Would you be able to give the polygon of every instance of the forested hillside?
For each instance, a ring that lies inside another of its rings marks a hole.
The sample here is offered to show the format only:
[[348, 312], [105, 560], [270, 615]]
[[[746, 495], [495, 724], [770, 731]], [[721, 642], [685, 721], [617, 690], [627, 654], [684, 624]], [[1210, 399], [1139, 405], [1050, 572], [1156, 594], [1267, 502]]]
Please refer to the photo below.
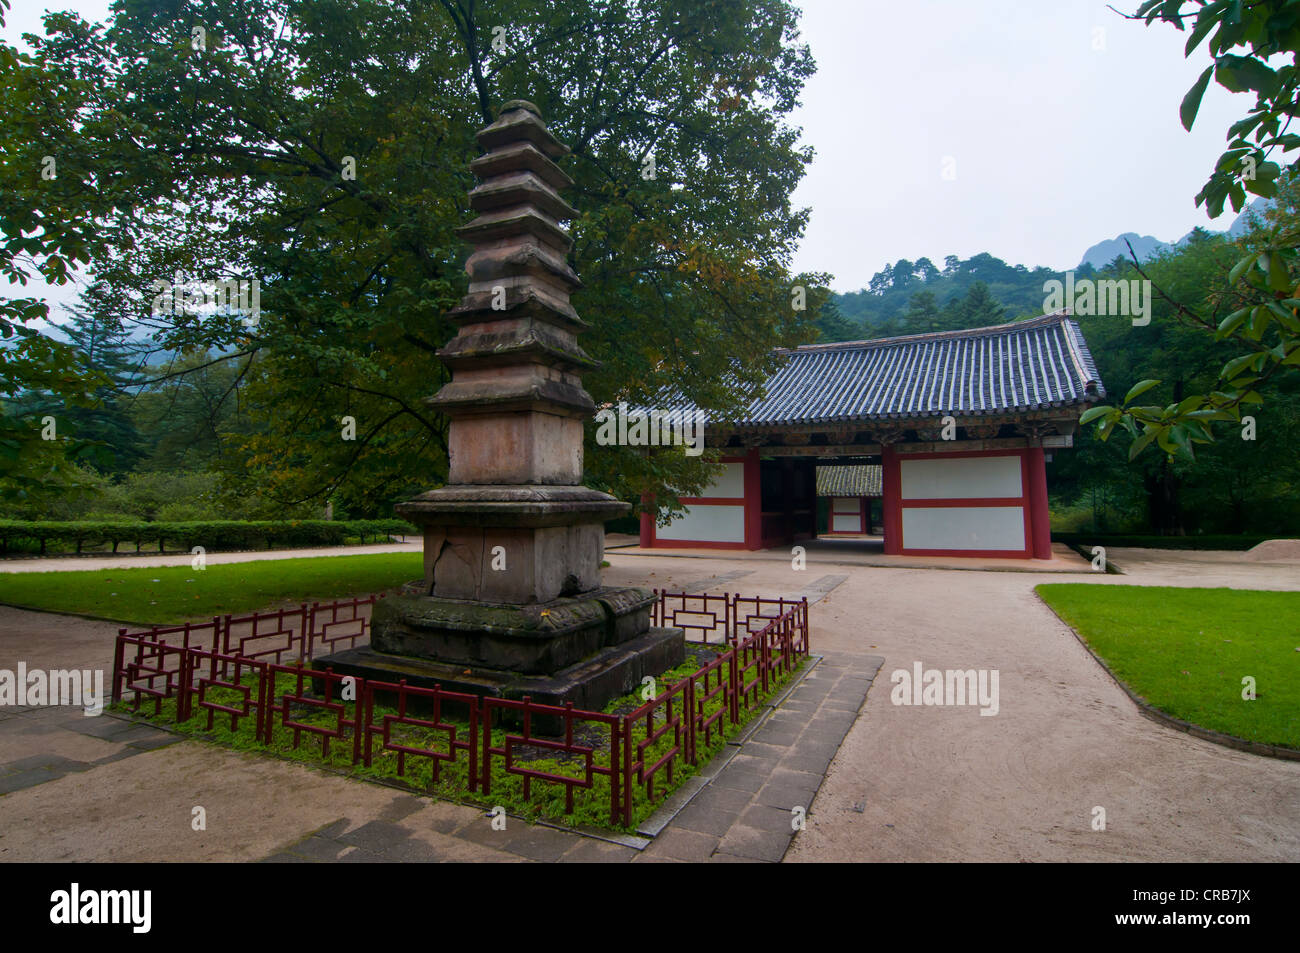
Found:
[[[982, 253], [964, 260], [952, 255], [945, 258], [941, 269], [926, 257], [913, 262], [904, 258], [874, 274], [868, 287], [855, 292], [835, 295], [833, 300], [847, 326], [841, 340], [991, 325], [1018, 317], [1041, 314], [1044, 282], [1063, 275], [1046, 267], [1029, 268], [1023, 265], [1010, 265], [990, 254]], [[1076, 270], [1076, 278], [1091, 274], [1092, 268]]]

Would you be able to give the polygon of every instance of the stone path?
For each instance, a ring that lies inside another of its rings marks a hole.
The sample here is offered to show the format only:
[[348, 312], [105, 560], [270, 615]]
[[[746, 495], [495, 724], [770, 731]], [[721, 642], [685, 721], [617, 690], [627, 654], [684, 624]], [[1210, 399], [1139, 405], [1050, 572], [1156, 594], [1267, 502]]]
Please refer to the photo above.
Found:
[[776, 705], [767, 717], [747, 729], [702, 775], [693, 798], [644, 851], [639, 861], [780, 862], [796, 833], [797, 821], [806, 817], [832, 760], [865, 701], [873, 679], [883, 660], [879, 657], [836, 655], [825, 657]]

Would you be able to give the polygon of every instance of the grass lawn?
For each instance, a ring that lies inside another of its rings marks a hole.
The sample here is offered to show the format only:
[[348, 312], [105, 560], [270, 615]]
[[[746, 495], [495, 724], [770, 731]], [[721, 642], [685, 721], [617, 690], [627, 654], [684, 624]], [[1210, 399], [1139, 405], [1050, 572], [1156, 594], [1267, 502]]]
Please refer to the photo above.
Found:
[[86, 571], [0, 573], [0, 602], [38, 609], [75, 613], [131, 623], [171, 624], [229, 613], [240, 613], [291, 603], [321, 601], [385, 591], [423, 575], [422, 553], [387, 554], [279, 559], [212, 565], [198, 572], [189, 566], [169, 567], [120, 568]]
[[[1075, 584], [1042, 584], [1035, 590], [1058, 615], [1073, 627], [1131, 690], [1165, 713], [1206, 728], [1258, 742], [1300, 749], [1300, 592]], [[1255, 678], [1256, 699], [1246, 701], [1242, 696], [1246, 675]]]

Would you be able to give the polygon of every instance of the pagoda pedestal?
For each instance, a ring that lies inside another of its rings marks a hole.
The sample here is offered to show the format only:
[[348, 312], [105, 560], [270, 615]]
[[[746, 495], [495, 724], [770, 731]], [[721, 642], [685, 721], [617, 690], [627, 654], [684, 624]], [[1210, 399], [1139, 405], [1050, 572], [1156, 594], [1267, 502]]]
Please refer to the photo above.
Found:
[[557, 193], [573, 182], [553, 161], [569, 151], [551, 136], [534, 105], [516, 100], [505, 105], [497, 121], [477, 134], [486, 153], [470, 165], [482, 182], [469, 195], [478, 217], [457, 232], [475, 246], [465, 266], [471, 280], [467, 295], [450, 314], [461, 330], [439, 353], [453, 377], [428, 403], [449, 417], [449, 483], [396, 507], [398, 514], [423, 528], [425, 580], [375, 605], [370, 646], [336, 653], [313, 662], [344, 674], [483, 695], [516, 697], [596, 709], [683, 661], [684, 632], [650, 627], [651, 591], [601, 586], [605, 520], [626, 514], [630, 505], [583, 485], [583, 421], [596, 408], [581, 383], [581, 373], [597, 365], [578, 345], [577, 334], [586, 326], [568, 300], [581, 283], [565, 258], [572, 242], [559, 222], [576, 214]]

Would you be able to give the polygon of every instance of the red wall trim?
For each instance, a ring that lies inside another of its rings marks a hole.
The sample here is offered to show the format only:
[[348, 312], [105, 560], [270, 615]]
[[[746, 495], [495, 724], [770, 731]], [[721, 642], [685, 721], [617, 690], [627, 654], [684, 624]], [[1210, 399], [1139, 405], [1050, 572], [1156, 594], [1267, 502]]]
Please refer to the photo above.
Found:
[[744, 542], [723, 542], [704, 540], [692, 540], [660, 539], [656, 538], [653, 548], [692, 548], [730, 550], [746, 550], [750, 547]]
[[761, 501], [761, 461], [757, 448], [750, 448], [744, 459], [744, 476], [745, 498], [744, 525], [744, 548], [753, 551], [763, 548]]
[[908, 556], [934, 556], [984, 558], [1034, 558], [1028, 550], [989, 550], [905, 549], [902, 554]]
[[899, 455], [894, 445], [882, 446], [882, 488], [883, 496], [882, 513], [884, 540], [884, 552], [889, 555], [900, 555], [902, 550], [901, 475]]
[[652, 548], [655, 544], [655, 515], [649, 505], [653, 500], [652, 494], [642, 493], [643, 510], [640, 516], [640, 532], [639, 547], [644, 548]]
[[1052, 558], [1050, 519], [1050, 511], [1047, 489], [1044, 452], [1041, 447], [1029, 449], [1024, 458], [1028, 478], [1027, 482], [1032, 529], [1030, 545], [1034, 559], [1048, 559]]
[[1024, 496], [1013, 498], [932, 498], [901, 501], [904, 508], [951, 508], [974, 507], [1024, 507], [1026, 500]]

